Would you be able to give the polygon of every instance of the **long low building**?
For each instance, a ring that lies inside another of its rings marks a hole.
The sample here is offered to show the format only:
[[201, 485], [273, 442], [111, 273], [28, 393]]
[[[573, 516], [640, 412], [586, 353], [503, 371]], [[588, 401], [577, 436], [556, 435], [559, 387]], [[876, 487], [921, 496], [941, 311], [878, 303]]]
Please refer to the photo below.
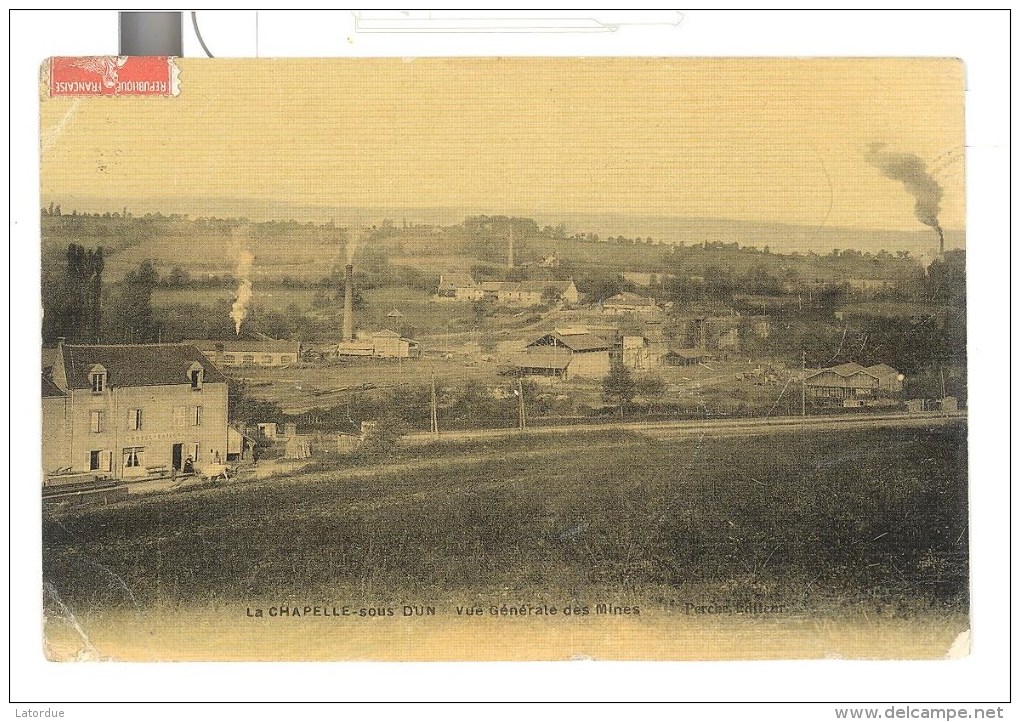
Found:
[[811, 399], [840, 401], [862, 397], [874, 397], [880, 395], [895, 395], [902, 392], [904, 376], [894, 368], [885, 364], [878, 364], [868, 367], [851, 362], [815, 371], [809, 371], [804, 378], [805, 392]]
[[215, 340], [204, 339], [202, 340], [189, 340], [185, 342], [196, 347], [219, 367], [260, 366], [278, 367], [293, 364], [300, 360], [301, 345], [298, 341], [275, 340], [251, 340], [247, 339]]
[[502, 303], [518, 305], [539, 305], [553, 298], [560, 302], [574, 305], [580, 301], [580, 295], [573, 280], [488, 281], [476, 282], [470, 275], [463, 273], [454, 273], [441, 276], [438, 291], [439, 297], [463, 300], [476, 300], [489, 299]]
[[661, 311], [654, 298], [646, 297], [630, 292], [623, 292], [604, 300], [601, 305], [603, 313], [610, 314], [627, 314], [631, 313], [644, 314], [653, 314]]

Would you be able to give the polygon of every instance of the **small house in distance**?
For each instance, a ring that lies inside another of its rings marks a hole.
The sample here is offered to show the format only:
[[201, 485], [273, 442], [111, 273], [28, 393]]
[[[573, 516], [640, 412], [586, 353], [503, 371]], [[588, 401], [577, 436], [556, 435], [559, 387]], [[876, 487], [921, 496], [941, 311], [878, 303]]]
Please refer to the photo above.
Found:
[[212, 340], [190, 340], [185, 342], [196, 347], [220, 368], [227, 368], [247, 366], [282, 367], [300, 361], [301, 343], [296, 341], [276, 340], [254, 340], [244, 339]]
[[381, 358], [418, 358], [421, 354], [421, 345], [416, 341], [404, 337], [388, 328], [363, 337], [339, 343], [337, 347], [337, 356], [353, 356]]
[[385, 329], [372, 334], [372, 339], [374, 343], [374, 356], [387, 358], [407, 358], [419, 356], [420, 347], [417, 342], [403, 337], [399, 334], [389, 329]]
[[451, 298], [459, 300], [478, 300], [484, 297], [484, 292], [471, 276], [466, 273], [455, 272], [441, 275], [438, 290], [438, 296], [442, 298]]

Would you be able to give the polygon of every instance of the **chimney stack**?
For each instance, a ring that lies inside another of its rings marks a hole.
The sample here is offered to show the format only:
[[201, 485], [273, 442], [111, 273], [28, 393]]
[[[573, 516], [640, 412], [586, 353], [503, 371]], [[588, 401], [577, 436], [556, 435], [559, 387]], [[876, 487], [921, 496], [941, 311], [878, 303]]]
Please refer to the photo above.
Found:
[[222, 368], [224, 349], [225, 351], [225, 343], [216, 343], [215, 346], [214, 361], [213, 359], [214, 365], [218, 368]]
[[345, 270], [345, 282], [344, 303], [343, 318], [342, 341], [347, 342], [353, 340], [354, 333], [353, 318], [353, 264], [347, 264]]

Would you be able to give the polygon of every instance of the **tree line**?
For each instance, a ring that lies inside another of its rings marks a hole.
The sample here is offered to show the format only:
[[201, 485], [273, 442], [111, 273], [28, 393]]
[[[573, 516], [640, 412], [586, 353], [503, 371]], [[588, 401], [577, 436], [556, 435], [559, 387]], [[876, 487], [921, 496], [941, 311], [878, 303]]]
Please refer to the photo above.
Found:
[[105, 254], [103, 247], [87, 249], [77, 244], [69, 244], [62, 268], [58, 264], [42, 277], [43, 322], [42, 331], [44, 343], [52, 343], [62, 336], [69, 342], [90, 343], [145, 343], [159, 340], [160, 330], [152, 311], [151, 296], [159, 281], [158, 273], [149, 261], [143, 262], [138, 269], [127, 273], [115, 295], [104, 289], [103, 277]]

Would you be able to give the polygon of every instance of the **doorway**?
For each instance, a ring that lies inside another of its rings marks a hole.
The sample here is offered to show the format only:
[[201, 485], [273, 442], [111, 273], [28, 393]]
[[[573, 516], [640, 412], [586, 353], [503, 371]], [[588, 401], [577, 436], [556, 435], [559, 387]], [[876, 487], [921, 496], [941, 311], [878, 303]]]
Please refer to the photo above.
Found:
[[172, 448], [172, 468], [176, 471], [181, 471], [182, 469], [183, 443], [175, 443]]

